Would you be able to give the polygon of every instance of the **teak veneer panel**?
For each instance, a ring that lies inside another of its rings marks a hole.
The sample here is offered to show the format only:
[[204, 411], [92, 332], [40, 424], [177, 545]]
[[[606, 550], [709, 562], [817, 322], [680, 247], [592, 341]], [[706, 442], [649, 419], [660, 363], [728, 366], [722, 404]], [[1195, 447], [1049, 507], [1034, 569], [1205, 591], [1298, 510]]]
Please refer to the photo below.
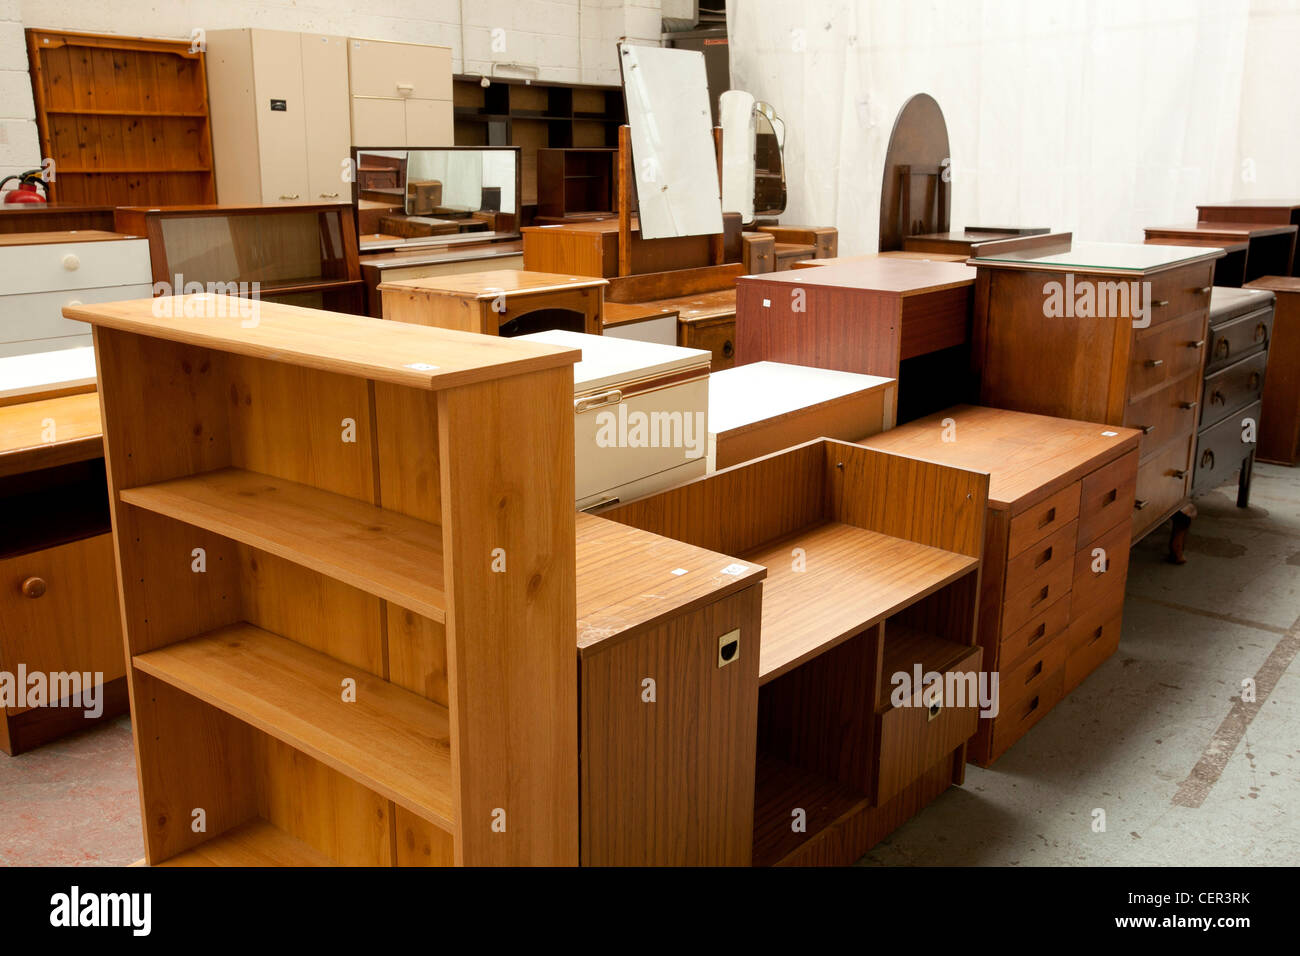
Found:
[[255, 819], [225, 832], [193, 849], [178, 854], [158, 865], [169, 867], [327, 867], [336, 865], [333, 860], [304, 842], [291, 836], [264, 820]]
[[438, 621], [444, 620], [446, 600], [441, 584], [443, 579], [441, 530], [437, 526], [340, 495], [261, 474], [235, 469], [227, 469], [121, 491], [123, 502], [226, 536], [328, 575]]
[[[135, 667], [284, 742], [447, 829], [453, 828], [454, 818], [448, 721], [445, 708], [287, 639], [249, 625], [235, 625], [134, 657]], [[342, 682], [346, 677], [356, 681], [356, 701], [343, 701]]]

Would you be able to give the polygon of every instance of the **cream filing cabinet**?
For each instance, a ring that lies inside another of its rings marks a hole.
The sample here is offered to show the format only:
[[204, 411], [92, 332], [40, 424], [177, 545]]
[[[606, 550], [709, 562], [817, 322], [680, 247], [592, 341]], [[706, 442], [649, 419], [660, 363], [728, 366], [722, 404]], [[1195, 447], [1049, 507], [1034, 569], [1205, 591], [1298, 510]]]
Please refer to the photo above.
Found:
[[515, 338], [581, 349], [583, 358], [574, 366], [576, 501], [579, 510], [590, 511], [669, 488], [705, 474], [708, 439], [709, 372], [711, 355], [709, 351], [550, 329]]
[[348, 74], [350, 86], [352, 143], [361, 147], [425, 147], [454, 145], [452, 93], [452, 57], [450, 48], [396, 42], [351, 38], [348, 42]]
[[113, 233], [85, 230], [77, 231], [0, 235], [0, 357], [91, 346], [91, 331], [87, 324], [63, 318], [61, 312], [64, 306], [152, 297], [152, 274], [147, 240]]

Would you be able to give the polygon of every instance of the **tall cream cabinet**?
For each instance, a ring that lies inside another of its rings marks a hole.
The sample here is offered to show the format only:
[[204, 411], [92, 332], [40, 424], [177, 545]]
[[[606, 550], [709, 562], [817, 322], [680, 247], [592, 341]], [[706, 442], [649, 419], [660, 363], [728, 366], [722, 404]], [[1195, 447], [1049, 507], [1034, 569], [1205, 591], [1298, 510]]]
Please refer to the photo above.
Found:
[[354, 38], [348, 41], [352, 144], [363, 147], [425, 147], [454, 145], [452, 93], [452, 57], [450, 48]]
[[256, 29], [210, 31], [207, 36], [207, 69], [218, 201], [226, 205], [346, 199], [351, 195], [345, 174], [350, 155], [348, 39], [336, 36]]

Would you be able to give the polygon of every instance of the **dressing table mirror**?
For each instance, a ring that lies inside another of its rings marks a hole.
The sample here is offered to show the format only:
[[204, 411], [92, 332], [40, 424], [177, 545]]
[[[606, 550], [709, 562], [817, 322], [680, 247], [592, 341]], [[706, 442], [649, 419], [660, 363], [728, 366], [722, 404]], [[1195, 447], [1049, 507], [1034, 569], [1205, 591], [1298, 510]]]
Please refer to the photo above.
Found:
[[740, 213], [743, 223], [752, 223], [758, 218], [774, 218], [785, 212], [786, 194], [782, 153], [786, 126], [769, 103], [755, 101], [752, 95], [743, 91], [727, 91], [719, 97], [722, 130], [723, 208], [727, 211]]

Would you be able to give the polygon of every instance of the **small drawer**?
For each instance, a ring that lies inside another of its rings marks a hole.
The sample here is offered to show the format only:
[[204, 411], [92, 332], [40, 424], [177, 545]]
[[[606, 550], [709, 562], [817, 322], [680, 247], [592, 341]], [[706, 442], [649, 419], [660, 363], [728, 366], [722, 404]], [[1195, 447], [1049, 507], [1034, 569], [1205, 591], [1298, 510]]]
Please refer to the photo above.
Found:
[[1001, 637], [1005, 637], [1024, 626], [1032, 619], [1070, 591], [1073, 572], [1072, 562], [1067, 562], [1058, 566], [1046, 580], [1007, 596], [1003, 604]]
[[1041, 587], [1052, 574], [1061, 566], [1072, 563], [1076, 544], [1077, 521], [1073, 521], [1008, 561], [1004, 591], [1007, 595], [1014, 595], [1027, 588]]
[[1136, 401], [1156, 389], [1190, 372], [1202, 370], [1204, 361], [1206, 316], [1202, 310], [1159, 326], [1136, 332], [1130, 359], [1127, 394], [1130, 402]]
[[[937, 761], [963, 744], [976, 732], [981, 705], [977, 699], [963, 701], [964, 706], [955, 706], [955, 702], [941, 700], [928, 707], [925, 701], [919, 701], [920, 706], [890, 707], [877, 716], [877, 739], [879, 748], [874, 793], [876, 805], [881, 805], [903, 790]], [[972, 675], [976, 681], [966, 680], [966, 686], [976, 686], [982, 658], [982, 649], [973, 645], [969, 653], [944, 672]]]
[[1043, 501], [1029, 507], [1011, 519], [1008, 538], [1008, 556], [1013, 557], [1077, 518], [1079, 509], [1080, 486], [1076, 482]]
[[999, 691], [1000, 713], [1006, 710], [1015, 711], [1018, 705], [1037, 694], [1041, 689], [1064, 666], [1069, 644], [1059, 633], [1055, 638], [1045, 641], [1039, 649], [1013, 667], [999, 667]]
[[1188, 313], [1199, 311], [1207, 318], [1211, 299], [1212, 279], [1214, 268], [1212, 262], [1186, 267], [1159, 275], [1151, 280], [1150, 326], [1157, 326], [1174, 320]]
[[[1072, 614], [1076, 617], [1092, 613], [1094, 608], [1101, 606], [1122, 607], [1125, 581], [1129, 562], [1132, 529], [1130, 523], [1122, 522], [1079, 549], [1075, 556], [1071, 589]], [[1104, 555], [1093, 554], [1099, 549], [1104, 550]], [[1093, 570], [1099, 564], [1103, 570]]]
[[1194, 434], [1170, 444], [1139, 466], [1134, 512], [1133, 539], [1137, 540], [1165, 517], [1186, 497], [1190, 478], [1192, 444], [1195, 440]]
[[1064, 670], [1059, 669], [1041, 680], [1033, 693], [1011, 704], [1000, 702], [1000, 710], [994, 724], [990, 757], [990, 762], [998, 758], [1051, 710], [1060, 700], [1063, 695]]
[[[1257, 402], [1225, 418], [1217, 424], [1201, 432], [1198, 437], [1192, 488], [1194, 493], [1206, 492], [1229, 480], [1256, 447], [1254, 443], [1245, 441], [1246, 434], [1257, 435], [1262, 403]], [[1254, 422], [1253, 426], [1245, 424], [1247, 420]]]
[[1067, 650], [1064, 678], [1064, 693], [1069, 693], [1118, 648], [1121, 630], [1122, 613], [1116, 612], [1099, 621], [1097, 615], [1090, 615], [1071, 624], [1064, 642]]
[[147, 239], [125, 239], [117, 240], [19, 245], [0, 248], [0, 288], [7, 294], [36, 293], [153, 283]]
[[1197, 428], [1200, 407], [1198, 398], [1201, 388], [1201, 374], [1193, 372], [1128, 406], [1125, 412], [1124, 425], [1142, 430], [1139, 453], [1145, 459], [1177, 437], [1189, 435]]
[[1032, 653], [1037, 651], [1059, 635], [1069, 626], [1071, 597], [1068, 593], [1059, 598], [1027, 623], [1002, 639], [999, 651], [999, 669], [1012, 669]]
[[735, 317], [733, 315], [723, 318], [679, 323], [679, 346], [708, 350], [712, 353], [711, 372], [733, 367], [735, 363], [735, 346], [736, 328]]
[[1271, 337], [1275, 311], [1270, 307], [1240, 316], [1216, 326], [1211, 326], [1208, 333], [1207, 372], [1212, 372], [1248, 355], [1266, 349]]
[[1258, 352], [1206, 377], [1204, 385], [1201, 420], [1200, 424], [1202, 429], [1213, 425], [1231, 416], [1236, 411], [1261, 399], [1268, 356], [1266, 352]]
[[1130, 518], [1136, 491], [1136, 479], [1139, 453], [1135, 450], [1085, 476], [1081, 482], [1080, 515], [1078, 521], [1078, 542], [1089, 542], [1102, 533]]
[[152, 298], [153, 286], [147, 282], [136, 285], [12, 295], [0, 295], [0, 342], [9, 343], [81, 335], [89, 336], [92, 330], [89, 323], [63, 318], [62, 308], [79, 305]]

